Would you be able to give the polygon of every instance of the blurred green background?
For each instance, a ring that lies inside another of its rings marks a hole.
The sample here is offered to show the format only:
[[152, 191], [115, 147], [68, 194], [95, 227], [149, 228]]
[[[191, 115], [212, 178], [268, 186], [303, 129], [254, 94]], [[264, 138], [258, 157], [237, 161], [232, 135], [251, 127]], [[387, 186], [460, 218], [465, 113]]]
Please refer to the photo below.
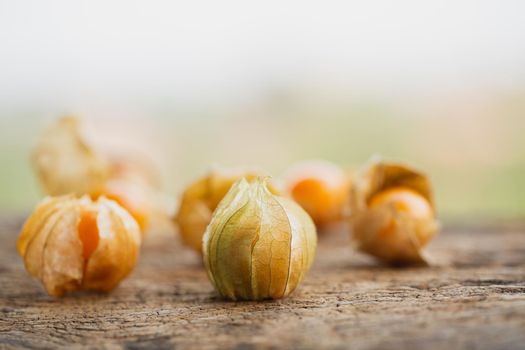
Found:
[[[223, 165], [256, 165], [276, 176], [280, 175], [290, 164], [301, 159], [322, 158], [331, 160], [353, 170], [362, 165], [375, 153], [390, 159], [406, 161], [428, 172], [435, 184], [437, 201], [441, 214], [449, 218], [467, 217], [502, 218], [525, 217], [525, 140], [522, 134], [525, 129], [523, 96], [506, 96], [500, 100], [487, 102], [469, 112], [470, 105], [435, 106], [423, 116], [419, 111], [408, 111], [401, 106], [371, 101], [339, 106], [321, 106], [304, 108], [304, 104], [280, 99], [278, 106], [273, 102], [222, 115], [215, 111], [204, 111], [188, 116], [189, 112], [179, 115], [176, 109], [159, 109], [151, 112], [154, 117], [117, 119], [110, 122], [104, 119], [84, 118], [87, 125], [92, 125], [96, 139], [112, 138], [112, 133], [118, 133], [122, 147], [131, 149], [144, 156], [150, 156], [161, 170], [165, 189], [175, 195], [192, 179], [207, 170], [212, 163]], [[1, 207], [5, 210], [25, 211], [32, 207], [41, 195], [30, 166], [29, 155], [38, 134], [53, 118], [42, 119], [34, 112], [3, 119], [1, 153]]]
[[93, 139], [114, 147], [124, 147], [151, 159], [161, 171], [166, 192], [175, 194], [213, 163], [224, 165], [256, 165], [278, 177], [293, 161], [323, 157], [355, 170], [375, 154], [410, 163], [428, 172], [434, 182], [439, 212], [445, 220], [478, 218], [483, 220], [525, 218], [525, 28], [523, 3], [516, 1], [488, 2], [452, 2], [380, 1], [374, 4], [333, 4], [271, 1], [251, 7], [239, 1], [216, 4], [211, 2], [136, 4], [121, 1], [85, 3], [78, 7], [66, 1], [53, 1], [45, 4], [17, 2], [0, 4], [0, 208], [5, 212], [28, 212], [41, 196], [28, 160], [39, 133], [62, 114], [73, 113], [84, 119]]

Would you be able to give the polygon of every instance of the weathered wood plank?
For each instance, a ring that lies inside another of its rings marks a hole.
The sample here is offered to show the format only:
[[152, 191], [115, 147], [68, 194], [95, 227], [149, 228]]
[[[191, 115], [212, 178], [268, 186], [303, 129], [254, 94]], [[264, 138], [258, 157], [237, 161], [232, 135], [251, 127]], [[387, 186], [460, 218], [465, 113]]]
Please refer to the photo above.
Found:
[[79, 348], [95, 347], [136, 349], [155, 348], [232, 348], [241, 349], [264, 348], [354, 348], [359, 349], [382, 348], [523, 348], [525, 344], [525, 226], [470, 229], [450, 229], [435, 240], [429, 248], [434, 266], [427, 268], [390, 268], [376, 264], [373, 260], [351, 251], [346, 233], [337, 232], [321, 239], [317, 259], [313, 269], [299, 289], [289, 298], [279, 301], [233, 303], [218, 299], [207, 279], [199, 259], [194, 253], [183, 248], [171, 234], [151, 235], [146, 241], [138, 268], [120, 287], [109, 295], [83, 293], [61, 299], [53, 299], [47, 296], [39, 284], [28, 276], [15, 250], [15, 241], [20, 221], [2, 219], [0, 225], [0, 348], [54, 348], [75, 345]]

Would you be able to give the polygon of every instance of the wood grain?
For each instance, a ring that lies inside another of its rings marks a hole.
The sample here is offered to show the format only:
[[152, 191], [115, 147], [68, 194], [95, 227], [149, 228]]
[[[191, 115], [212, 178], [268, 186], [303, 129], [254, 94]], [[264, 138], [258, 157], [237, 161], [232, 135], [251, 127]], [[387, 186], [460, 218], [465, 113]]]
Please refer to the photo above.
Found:
[[226, 302], [217, 297], [207, 279], [198, 256], [181, 246], [172, 233], [151, 234], [145, 243], [139, 265], [131, 276], [109, 295], [82, 293], [59, 299], [48, 297], [38, 282], [29, 277], [15, 251], [15, 240], [22, 220], [2, 218], [0, 225], [0, 348], [62, 348], [169, 349], [173, 348], [222, 349], [293, 348], [307, 349], [448, 348], [508, 349], [525, 347], [525, 225], [448, 228], [428, 248], [433, 266], [429, 268], [389, 268], [351, 250], [347, 234], [339, 230], [321, 238], [317, 258], [312, 270], [297, 291], [285, 300], [261, 302]]

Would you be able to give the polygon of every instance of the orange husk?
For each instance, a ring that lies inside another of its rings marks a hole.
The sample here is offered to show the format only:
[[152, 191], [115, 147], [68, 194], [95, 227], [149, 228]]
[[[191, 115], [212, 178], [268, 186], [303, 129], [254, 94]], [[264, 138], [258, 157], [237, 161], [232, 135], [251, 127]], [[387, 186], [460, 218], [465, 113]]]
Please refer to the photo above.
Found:
[[23, 226], [17, 244], [17, 250], [23, 258], [27, 271], [41, 281], [49, 295], [59, 297], [68, 292], [80, 290], [95, 290], [107, 292], [115, 288], [123, 278], [131, 272], [138, 259], [141, 237], [138, 225], [128, 212], [115, 202], [101, 196], [97, 201], [93, 201], [87, 196], [80, 198], [69, 195], [57, 197], [47, 197], [38, 206]]
[[[393, 264], [428, 264], [428, 259], [423, 253], [423, 248], [438, 231], [439, 225], [435, 218], [435, 209], [430, 180], [425, 174], [406, 165], [378, 160], [380, 161], [373, 161], [356, 176], [352, 190], [351, 213], [352, 239], [357, 249], [373, 256], [385, 262]], [[424, 217], [417, 217], [406, 211], [394, 205], [387, 205], [371, 206], [372, 199], [390, 189], [409, 189], [424, 198], [428, 203], [431, 209], [431, 215]]]

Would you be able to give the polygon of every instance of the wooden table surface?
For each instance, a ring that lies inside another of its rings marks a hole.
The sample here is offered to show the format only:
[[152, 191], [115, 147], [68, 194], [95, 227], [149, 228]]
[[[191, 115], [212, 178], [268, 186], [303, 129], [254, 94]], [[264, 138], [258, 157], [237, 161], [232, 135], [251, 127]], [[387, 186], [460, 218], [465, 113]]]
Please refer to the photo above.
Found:
[[21, 219], [0, 219], [0, 348], [70, 348], [72, 344], [79, 348], [153, 349], [190, 348], [250, 349], [265, 348], [346, 349], [395, 348], [404, 349], [427, 348], [475, 348], [500, 349], [525, 348], [525, 225], [449, 228], [434, 240], [427, 250], [432, 256], [433, 266], [428, 268], [389, 268], [351, 250], [347, 234], [335, 232], [321, 238], [314, 267], [305, 280], [291, 297], [279, 301], [253, 302], [227, 302], [217, 297], [208, 281], [198, 256], [181, 246], [172, 233], [151, 234], [144, 244], [140, 261], [132, 275], [110, 294], [82, 293], [55, 300], [47, 296], [40, 284], [25, 272], [21, 258], [15, 253], [15, 243]]

